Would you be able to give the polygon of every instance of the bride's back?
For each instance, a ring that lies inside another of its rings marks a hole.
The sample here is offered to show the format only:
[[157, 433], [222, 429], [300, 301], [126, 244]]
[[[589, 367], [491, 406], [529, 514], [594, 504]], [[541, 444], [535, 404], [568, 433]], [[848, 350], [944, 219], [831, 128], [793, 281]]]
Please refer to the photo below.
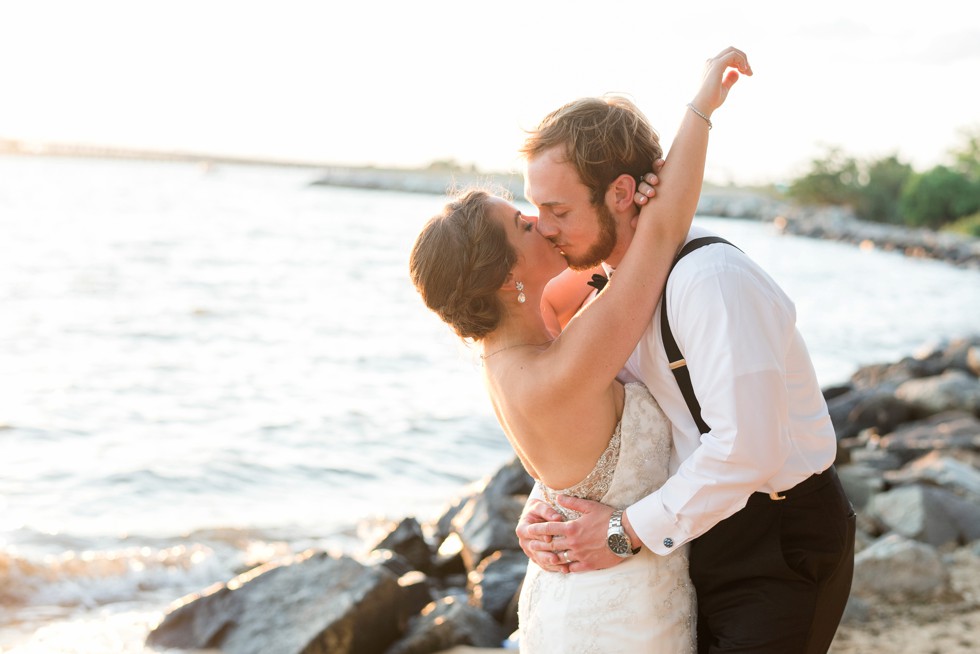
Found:
[[623, 411], [624, 397], [623, 386], [615, 381], [599, 392], [590, 384], [573, 387], [556, 381], [553, 369], [554, 359], [558, 353], [544, 346], [521, 348], [497, 354], [484, 361], [484, 377], [497, 418], [513, 447], [530, 473], [552, 488], [570, 487], [587, 476], [607, 446]]

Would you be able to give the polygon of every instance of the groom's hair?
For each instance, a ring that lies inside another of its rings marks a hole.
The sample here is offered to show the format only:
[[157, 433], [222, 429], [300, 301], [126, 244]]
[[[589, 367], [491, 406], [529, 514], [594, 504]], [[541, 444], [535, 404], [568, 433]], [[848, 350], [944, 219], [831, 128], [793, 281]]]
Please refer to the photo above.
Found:
[[529, 160], [545, 151], [557, 146], [563, 147], [567, 161], [573, 164], [581, 180], [590, 189], [592, 205], [602, 204], [608, 186], [623, 173], [637, 178], [652, 170], [652, 163], [663, 156], [658, 134], [632, 101], [619, 95], [605, 95], [573, 101], [548, 114], [535, 129], [530, 131], [520, 152]]

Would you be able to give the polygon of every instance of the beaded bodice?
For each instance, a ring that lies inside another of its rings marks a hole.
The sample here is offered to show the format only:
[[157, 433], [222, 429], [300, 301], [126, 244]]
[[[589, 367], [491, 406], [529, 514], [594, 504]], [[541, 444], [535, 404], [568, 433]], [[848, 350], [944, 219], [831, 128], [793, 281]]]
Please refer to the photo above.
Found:
[[[521, 654], [590, 654], [619, 651], [645, 652], [649, 654], [695, 654], [696, 596], [688, 574], [687, 544], [662, 557], [643, 547], [638, 554], [608, 568], [567, 574], [549, 571], [530, 562], [519, 602]], [[574, 486], [560, 491], [542, 487], [546, 498], [554, 506], [556, 494], [562, 493], [596, 500], [617, 508], [626, 508], [663, 485], [668, 478], [672, 448], [670, 423], [643, 384], [627, 384], [623, 415], [607, 446], [588, 475]], [[569, 518], [576, 517], [561, 506], [555, 507]]]
[[[566, 489], [552, 489], [540, 483], [545, 500], [568, 519], [576, 519], [580, 514], [557, 504], [556, 497], [561, 494], [597, 501], [623, 508], [656, 489], [666, 481], [671, 445], [669, 424], [657, 403], [641, 383], [626, 384], [623, 414], [607, 446], [588, 475], [581, 481]], [[615, 474], [621, 467], [625, 468], [620, 475]]]
[[622, 420], [617, 425], [613, 435], [606, 448], [600, 456], [595, 466], [583, 480], [566, 489], [552, 489], [542, 483], [541, 487], [547, 502], [555, 508], [567, 519], [574, 519], [582, 515], [557, 503], [557, 495], [567, 495], [597, 501], [601, 500], [609, 489], [619, 458], [622, 435]]

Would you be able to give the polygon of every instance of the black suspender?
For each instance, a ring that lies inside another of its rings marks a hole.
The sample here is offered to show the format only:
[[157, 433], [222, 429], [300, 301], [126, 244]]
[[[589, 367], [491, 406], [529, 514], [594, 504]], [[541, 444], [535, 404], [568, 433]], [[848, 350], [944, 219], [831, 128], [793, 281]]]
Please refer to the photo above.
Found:
[[[684, 357], [676, 343], [669, 325], [667, 310], [667, 293], [665, 287], [661, 303], [661, 328], [663, 341], [670, 367], [700, 433], [704, 434], [710, 430], [709, 426], [705, 423], [701, 415], [700, 405], [695, 395]], [[716, 243], [722, 243], [737, 247], [721, 237], [701, 237], [688, 242], [675, 257], [668, 276], [681, 258], [701, 247]]]

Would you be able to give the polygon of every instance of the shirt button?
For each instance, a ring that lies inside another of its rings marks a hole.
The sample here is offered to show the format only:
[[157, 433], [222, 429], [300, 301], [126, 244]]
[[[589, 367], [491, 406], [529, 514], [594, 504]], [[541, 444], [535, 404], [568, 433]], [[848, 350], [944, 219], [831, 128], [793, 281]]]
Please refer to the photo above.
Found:
[[674, 544], [674, 541], [670, 538], [669, 537], [664, 539], [663, 544], [666, 548], [672, 548]]

